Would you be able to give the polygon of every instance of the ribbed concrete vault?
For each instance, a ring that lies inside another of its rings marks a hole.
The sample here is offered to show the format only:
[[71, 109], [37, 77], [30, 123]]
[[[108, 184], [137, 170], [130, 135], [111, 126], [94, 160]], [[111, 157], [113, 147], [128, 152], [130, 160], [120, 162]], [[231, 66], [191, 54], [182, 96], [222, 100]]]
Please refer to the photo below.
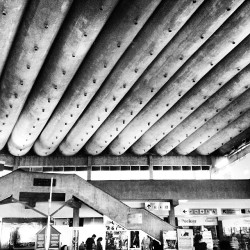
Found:
[[71, 156], [88, 155], [122, 155], [128, 153], [135, 155], [151, 154], [160, 155], [207, 155], [212, 156], [229, 154], [250, 140], [249, 128], [250, 96], [249, 91], [250, 57], [250, 2], [246, 0], [216, 0], [210, 1], [194, 0], [87, 0], [23, 1], [0, 1], [0, 47], [1, 51], [0, 68], [0, 151], [15, 156], [36, 155], [40, 156], [59, 155]]

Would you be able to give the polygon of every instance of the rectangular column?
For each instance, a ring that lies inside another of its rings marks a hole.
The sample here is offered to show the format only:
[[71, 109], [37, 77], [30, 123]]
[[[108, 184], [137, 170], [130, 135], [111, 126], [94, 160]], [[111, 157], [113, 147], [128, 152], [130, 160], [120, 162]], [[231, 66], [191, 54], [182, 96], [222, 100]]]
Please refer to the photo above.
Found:
[[174, 209], [175, 207], [175, 206], [179, 205], [179, 204], [178, 200], [171, 200], [170, 203], [170, 209], [169, 214], [168, 221], [172, 226], [176, 226], [175, 213]]
[[79, 208], [73, 208], [73, 227], [79, 227]]

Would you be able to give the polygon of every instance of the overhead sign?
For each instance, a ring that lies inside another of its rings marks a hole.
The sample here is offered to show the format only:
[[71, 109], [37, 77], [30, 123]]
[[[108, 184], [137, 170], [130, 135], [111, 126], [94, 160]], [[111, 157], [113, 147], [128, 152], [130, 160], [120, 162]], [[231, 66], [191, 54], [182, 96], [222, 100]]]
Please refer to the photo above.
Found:
[[189, 214], [192, 215], [217, 215], [217, 209], [215, 208], [205, 208], [199, 209], [201, 208], [197, 209], [199, 208], [191, 208], [193, 209], [189, 209]]
[[221, 214], [224, 215], [230, 215], [241, 214], [241, 209], [237, 208], [228, 208], [224, 209], [221, 209]]
[[152, 211], [153, 210], [168, 210], [169, 212], [170, 208], [170, 202], [146, 202], [145, 204], [145, 208], [148, 210]]
[[241, 209], [241, 213], [244, 214], [250, 214], [250, 208], [243, 208], [245, 209]]
[[215, 217], [179, 217], [178, 220], [178, 226], [203, 226], [201, 225], [208, 226], [217, 225], [217, 218]]

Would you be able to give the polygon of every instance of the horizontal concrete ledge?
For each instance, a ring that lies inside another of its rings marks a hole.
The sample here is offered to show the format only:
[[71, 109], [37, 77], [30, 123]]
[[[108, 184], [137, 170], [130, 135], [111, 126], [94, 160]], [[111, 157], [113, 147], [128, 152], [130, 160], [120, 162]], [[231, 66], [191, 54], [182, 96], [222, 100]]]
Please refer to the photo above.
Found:
[[65, 156], [54, 156], [42, 157], [34, 155], [35, 156], [27, 156], [17, 157], [7, 154], [0, 154], [0, 162], [6, 166], [15, 167], [32, 167], [55, 166], [53, 167], [62, 166], [82, 167], [93, 166], [106, 166], [112, 165], [114, 166], [129, 165], [179, 165], [183, 166], [202, 165], [206, 165], [211, 166], [213, 161], [211, 156], [156, 156], [152, 155], [136, 156], [127, 155], [121, 156], [112, 156], [108, 155], [100, 156], [73, 156], [69, 157]]
[[90, 181], [90, 183], [106, 192], [120, 200], [186, 200], [201, 199], [199, 200], [208, 199], [250, 199], [250, 180], [144, 180], [124, 181], [120, 180], [116, 181], [117, 180], [112, 181]]

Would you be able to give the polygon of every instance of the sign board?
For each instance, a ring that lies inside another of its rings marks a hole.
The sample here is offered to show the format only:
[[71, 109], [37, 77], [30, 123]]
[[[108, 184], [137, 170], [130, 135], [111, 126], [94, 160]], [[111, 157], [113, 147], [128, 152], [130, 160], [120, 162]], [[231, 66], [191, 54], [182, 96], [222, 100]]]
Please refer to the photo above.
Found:
[[200, 209], [196, 208], [191, 208], [193, 209], [189, 209], [189, 214], [192, 215], [217, 215], [217, 209], [215, 208], [200, 208], [202, 209], [198, 208]]
[[[49, 248], [52, 249], [59, 249], [60, 247], [60, 232], [56, 230], [53, 226], [50, 226], [50, 237]], [[46, 226], [40, 230], [37, 234], [36, 243], [36, 249], [45, 249], [45, 243], [46, 239], [45, 234], [46, 236], [46, 230], [47, 226]]]
[[193, 230], [191, 229], [177, 229], [178, 241], [178, 249], [181, 250], [188, 250], [193, 249]]
[[145, 204], [145, 208], [148, 210], [152, 211], [153, 210], [168, 210], [169, 212], [170, 208], [170, 202], [146, 202]]
[[217, 225], [217, 218], [215, 217], [200, 217], [196, 216], [198, 217], [178, 217], [178, 226], [203, 226], [201, 225], [208, 226]]
[[224, 215], [230, 215], [241, 214], [241, 209], [237, 208], [228, 208], [224, 209], [225, 208], [221, 209], [221, 214]]
[[45, 233], [43, 234], [37, 234], [37, 239], [36, 240], [37, 244], [36, 245], [36, 249], [44, 249], [45, 247]]
[[177, 249], [177, 232], [175, 231], [163, 231], [163, 248], [164, 250], [167, 249]]
[[241, 209], [241, 213], [244, 214], [250, 214], [250, 208], [243, 208], [245, 209]]
[[140, 213], [131, 213], [127, 215], [127, 222], [129, 225], [138, 224], [142, 224], [142, 214]]

